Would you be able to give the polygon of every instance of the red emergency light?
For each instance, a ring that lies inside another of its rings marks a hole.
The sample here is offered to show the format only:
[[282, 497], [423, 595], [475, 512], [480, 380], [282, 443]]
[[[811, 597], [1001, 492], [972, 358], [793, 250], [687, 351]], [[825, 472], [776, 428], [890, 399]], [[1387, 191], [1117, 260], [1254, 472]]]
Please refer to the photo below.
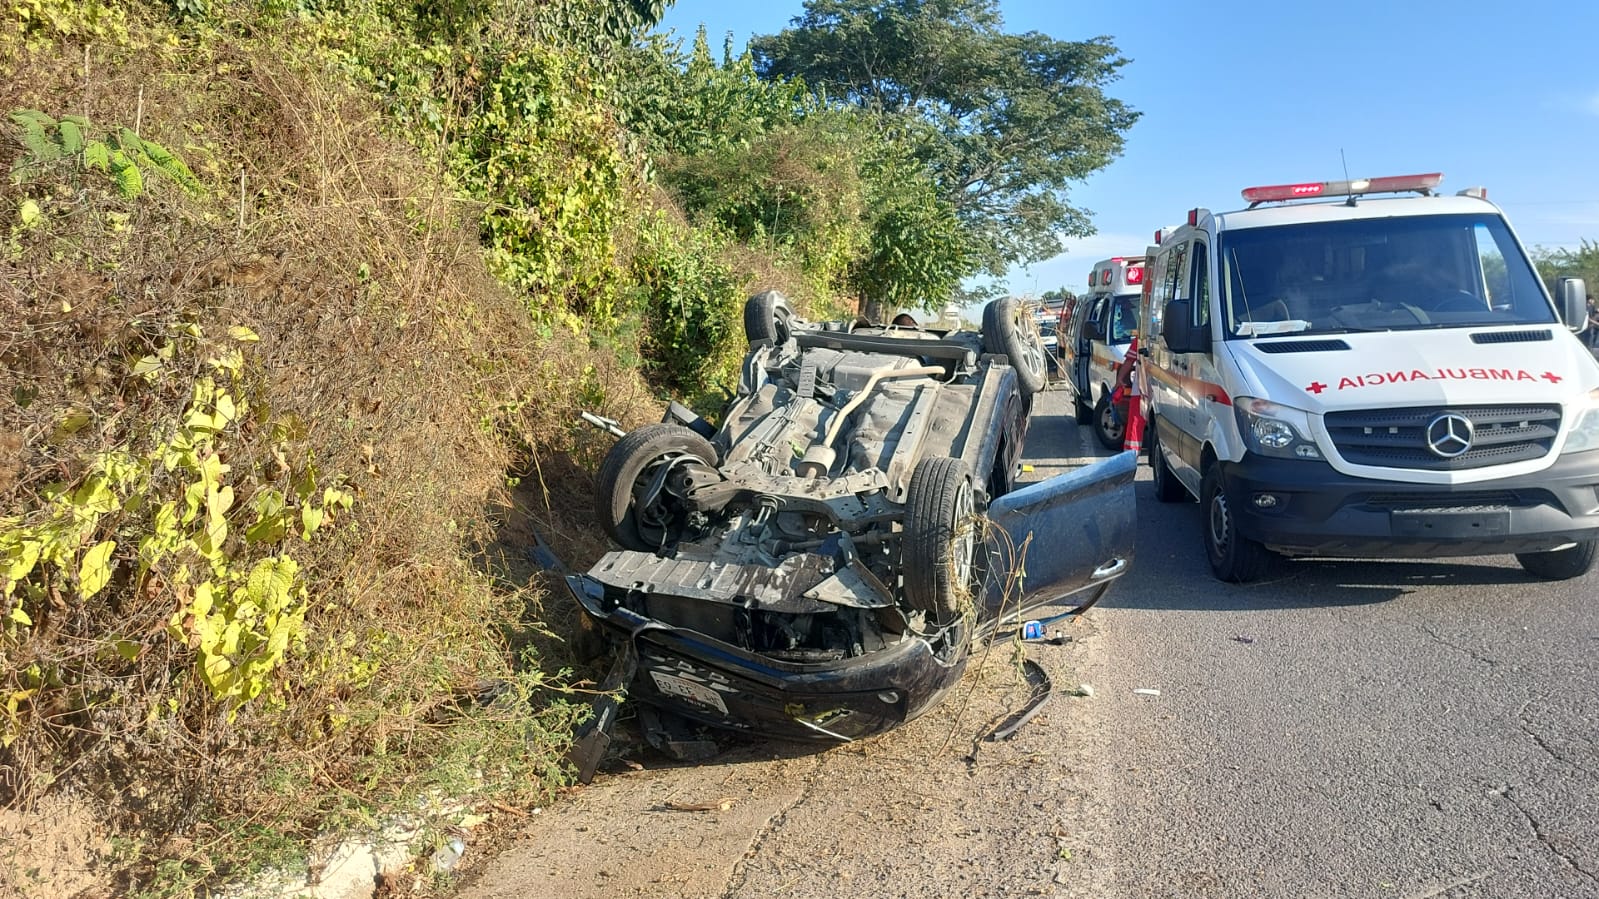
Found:
[[1305, 183], [1251, 187], [1242, 191], [1243, 199], [1253, 205], [1265, 202], [1284, 201], [1323, 196], [1355, 196], [1369, 193], [1416, 192], [1428, 195], [1443, 179], [1441, 172], [1343, 181]]
[[1139, 284], [1142, 280], [1143, 268], [1140, 266], [1130, 266], [1126, 268], [1125, 279], [1128, 284]]

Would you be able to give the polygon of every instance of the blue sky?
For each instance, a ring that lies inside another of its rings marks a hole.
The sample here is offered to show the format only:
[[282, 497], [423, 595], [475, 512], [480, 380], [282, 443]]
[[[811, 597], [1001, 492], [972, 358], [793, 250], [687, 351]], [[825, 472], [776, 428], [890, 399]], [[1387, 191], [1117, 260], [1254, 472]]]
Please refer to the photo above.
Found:
[[[1071, 202], [1092, 212], [1098, 235], [1065, 242], [1062, 256], [1010, 272], [1002, 282], [1018, 295], [1080, 285], [1094, 261], [1111, 255], [1142, 252], [1157, 227], [1178, 223], [1194, 205], [1219, 211], [1242, 207], [1239, 190], [1252, 185], [1342, 179], [1344, 156], [1351, 178], [1442, 171], [1444, 191], [1484, 185], [1528, 246], [1575, 247], [1581, 239], [1599, 240], [1599, 5], [1588, 0], [1497, 2], [1478, 0], [1347, 0], [1337, 3], [1089, 3], [1070, 0], [1000, 0], [1007, 32], [1041, 31], [1064, 41], [1107, 35], [1130, 61], [1109, 93], [1142, 112], [1121, 157], [1071, 190]], [[677, 0], [662, 24], [688, 40], [702, 22], [716, 51], [729, 31], [740, 50], [754, 34], [776, 33], [803, 11], [803, 0]]]

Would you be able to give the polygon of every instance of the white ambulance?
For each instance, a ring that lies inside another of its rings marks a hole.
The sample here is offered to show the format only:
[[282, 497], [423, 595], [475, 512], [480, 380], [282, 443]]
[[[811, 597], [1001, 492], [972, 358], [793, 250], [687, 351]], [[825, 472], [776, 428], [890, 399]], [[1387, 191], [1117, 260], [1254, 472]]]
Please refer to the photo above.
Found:
[[1599, 534], [1599, 364], [1574, 334], [1585, 326], [1582, 280], [1562, 280], [1553, 301], [1503, 215], [1480, 188], [1438, 196], [1439, 174], [1249, 188], [1242, 193], [1249, 208], [1232, 212], [1189, 211], [1186, 225], [1158, 233], [1151, 257], [1139, 370], [1151, 425], [1144, 438], [1159, 500], [1199, 499], [1210, 566], [1218, 579], [1240, 582], [1257, 578], [1274, 555], [1415, 558], [1511, 553], [1533, 576], [1564, 580], [1590, 571]]
[[1072, 394], [1077, 424], [1092, 424], [1097, 437], [1106, 448], [1121, 450], [1125, 430], [1124, 411], [1111, 410], [1110, 396], [1117, 380], [1117, 370], [1138, 327], [1140, 298], [1144, 287], [1145, 257], [1127, 256], [1101, 260], [1090, 270], [1088, 292], [1078, 299], [1060, 334], [1060, 348], [1066, 383]]

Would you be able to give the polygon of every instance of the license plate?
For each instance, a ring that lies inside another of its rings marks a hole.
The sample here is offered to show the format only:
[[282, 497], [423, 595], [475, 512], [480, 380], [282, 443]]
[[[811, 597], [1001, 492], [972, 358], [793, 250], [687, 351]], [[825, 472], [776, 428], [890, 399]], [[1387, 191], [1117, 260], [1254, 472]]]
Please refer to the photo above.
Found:
[[684, 698], [701, 705], [710, 707], [725, 715], [727, 711], [725, 704], [717, 691], [702, 684], [680, 677], [653, 670], [650, 673], [658, 689], [663, 693]]
[[1476, 509], [1455, 510], [1399, 511], [1391, 513], [1392, 530], [1395, 536], [1446, 539], [1463, 539], [1500, 537], [1508, 533], [1510, 524], [1510, 512], [1506, 510]]

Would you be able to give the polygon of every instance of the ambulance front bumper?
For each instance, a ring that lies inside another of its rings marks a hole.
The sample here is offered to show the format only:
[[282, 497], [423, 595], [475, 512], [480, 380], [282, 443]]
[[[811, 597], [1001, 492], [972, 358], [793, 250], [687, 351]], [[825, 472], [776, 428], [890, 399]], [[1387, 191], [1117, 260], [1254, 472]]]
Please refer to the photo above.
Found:
[[1242, 535], [1288, 555], [1412, 558], [1539, 552], [1599, 538], [1599, 451], [1560, 456], [1552, 467], [1536, 474], [1459, 486], [1377, 481], [1342, 475], [1325, 462], [1271, 459], [1253, 455], [1223, 468], [1223, 484]]

